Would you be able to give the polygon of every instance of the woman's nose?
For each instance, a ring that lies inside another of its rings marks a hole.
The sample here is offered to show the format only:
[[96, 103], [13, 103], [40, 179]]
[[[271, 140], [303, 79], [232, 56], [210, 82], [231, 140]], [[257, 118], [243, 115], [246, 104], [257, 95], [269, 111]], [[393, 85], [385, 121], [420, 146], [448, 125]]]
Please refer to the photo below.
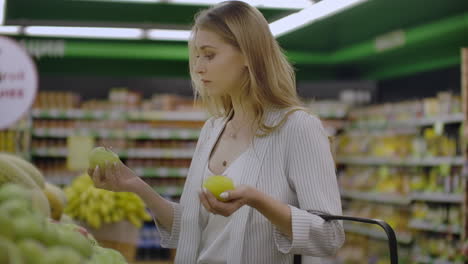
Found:
[[202, 63], [198, 62], [197, 62], [195, 66], [195, 72], [199, 74], [205, 73], [206, 72], [206, 68]]

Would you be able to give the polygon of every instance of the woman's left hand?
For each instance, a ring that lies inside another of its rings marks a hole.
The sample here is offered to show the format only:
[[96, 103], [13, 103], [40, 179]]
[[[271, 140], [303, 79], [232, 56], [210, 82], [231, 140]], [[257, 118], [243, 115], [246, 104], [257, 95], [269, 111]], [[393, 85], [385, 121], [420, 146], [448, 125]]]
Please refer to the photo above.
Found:
[[212, 193], [207, 190], [199, 193], [199, 197], [201, 202], [207, 211], [212, 213], [221, 215], [227, 217], [231, 215], [241, 207], [244, 205], [249, 205], [254, 198], [254, 196], [257, 192], [256, 188], [246, 185], [239, 185], [233, 190], [228, 191], [220, 195], [227, 194], [224, 201], [219, 201]]

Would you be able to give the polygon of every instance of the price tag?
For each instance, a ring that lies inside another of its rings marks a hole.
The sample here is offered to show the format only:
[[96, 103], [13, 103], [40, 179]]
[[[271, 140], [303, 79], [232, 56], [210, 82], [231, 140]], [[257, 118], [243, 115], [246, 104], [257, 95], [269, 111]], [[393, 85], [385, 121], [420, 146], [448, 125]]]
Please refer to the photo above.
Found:
[[81, 136], [75, 135], [67, 137], [67, 146], [68, 150], [67, 161], [67, 168], [70, 170], [85, 170], [89, 167], [88, 158], [89, 152], [93, 149], [94, 145], [94, 138], [89, 136]]

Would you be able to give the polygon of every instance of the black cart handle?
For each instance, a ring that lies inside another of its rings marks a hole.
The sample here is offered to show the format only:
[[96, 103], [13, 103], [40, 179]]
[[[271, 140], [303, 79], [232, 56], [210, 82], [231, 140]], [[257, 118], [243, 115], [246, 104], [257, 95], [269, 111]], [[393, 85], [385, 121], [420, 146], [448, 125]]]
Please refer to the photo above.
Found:
[[[398, 260], [397, 241], [395, 233], [391, 226], [383, 220], [377, 219], [364, 218], [347, 216], [330, 215], [322, 214], [317, 214], [326, 221], [337, 220], [342, 220], [358, 222], [378, 225], [383, 228], [386, 233], [388, 238], [388, 242], [390, 253], [391, 264], [398, 264]], [[299, 258], [295, 258], [295, 260], [300, 260], [300, 256]]]

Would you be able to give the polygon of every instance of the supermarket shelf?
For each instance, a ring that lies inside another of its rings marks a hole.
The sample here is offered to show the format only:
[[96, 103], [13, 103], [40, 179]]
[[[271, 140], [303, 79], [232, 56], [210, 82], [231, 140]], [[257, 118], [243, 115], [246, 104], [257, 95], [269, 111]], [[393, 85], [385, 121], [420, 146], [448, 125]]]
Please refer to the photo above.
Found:
[[198, 139], [200, 131], [199, 129], [156, 129], [141, 131], [114, 130], [106, 129], [75, 129], [53, 128], [51, 129], [37, 128], [32, 131], [33, 137], [61, 138], [65, 138], [72, 135], [92, 136], [102, 138], [116, 138], [139, 139], [144, 140], [159, 139], [180, 140], [194, 140]]
[[50, 183], [57, 185], [70, 185], [72, 181], [77, 177], [75, 176], [64, 175], [61, 175], [57, 176], [45, 176], [45, 180]]
[[[376, 239], [384, 240], [388, 240], [387, 236], [383, 230], [373, 229], [355, 224], [344, 223], [344, 225], [345, 231], [357, 234], [362, 235]], [[400, 234], [396, 233], [398, 243], [403, 244], [409, 244], [411, 243], [413, 239], [411, 235], [407, 234]]]
[[[121, 151], [113, 150], [122, 158], [158, 158], [175, 159], [180, 158], [187, 159], [192, 158], [195, 149], [128, 149], [125, 151]], [[47, 148], [42, 147], [38, 148], [32, 149], [31, 154], [37, 157], [67, 157], [68, 153], [67, 148], [63, 147], [55, 147]]]
[[161, 178], [169, 177], [180, 178], [184, 178], [187, 176], [189, 168], [171, 168], [161, 167], [159, 168], [134, 168], [135, 173], [141, 177], [156, 178], [163, 177]]
[[423, 201], [439, 203], [463, 203], [463, 194], [430, 193], [413, 193], [406, 197], [400, 195], [390, 194], [386, 194], [375, 192], [365, 192], [353, 191], [341, 190], [341, 196], [344, 198], [369, 201], [374, 202], [391, 204], [400, 205], [409, 205], [413, 201]]
[[430, 223], [420, 220], [411, 220], [409, 224], [409, 227], [414, 229], [433, 232], [442, 233], [460, 234], [461, 233], [461, 229], [459, 226], [453, 227], [448, 226], [443, 224], [436, 224]]
[[412, 127], [428, 126], [440, 123], [441, 124], [448, 124], [459, 123], [463, 122], [464, 118], [463, 113], [455, 113], [457, 114], [443, 115], [444, 116], [431, 117], [414, 119], [398, 121], [377, 120], [375, 121], [361, 121], [355, 122], [350, 124], [350, 129], [387, 129], [391, 128]]
[[437, 193], [412, 193], [411, 196], [411, 200], [416, 201], [425, 201], [429, 202], [446, 203], [462, 203], [463, 201], [463, 194], [457, 194]]
[[206, 121], [209, 117], [208, 113], [200, 111], [185, 112], [157, 111], [129, 111], [127, 117], [128, 120], [137, 121], [137, 120], [142, 121], [154, 121], [159, 120], [164, 121]]
[[183, 186], [153, 186], [153, 189], [161, 195], [166, 196], [179, 196], [181, 195], [183, 190]]
[[114, 110], [110, 111], [104, 110], [93, 110], [71, 109], [32, 109], [32, 115], [34, 118], [45, 119], [76, 119], [99, 120], [106, 120], [110, 119], [117, 120], [127, 120], [138, 121], [136, 120], [159, 121], [169, 120], [172, 121], [206, 121], [209, 117], [207, 113], [199, 111], [187, 112], [155, 111], [134, 111]]
[[440, 259], [436, 259], [426, 256], [417, 256], [413, 259], [416, 263], [425, 264], [463, 264], [463, 262], [461, 261], [451, 261]]
[[348, 191], [341, 191], [341, 196], [345, 198], [349, 198], [352, 199], [369, 201], [374, 202], [391, 204], [400, 205], [408, 205], [411, 203], [411, 199], [407, 197], [405, 197], [398, 195], [390, 194], [374, 193], [368, 192]]
[[464, 160], [463, 157], [438, 157], [416, 158], [382, 158], [364, 157], [360, 157], [346, 158], [340, 157], [337, 159], [337, 163], [355, 165], [385, 165], [408, 166], [437, 166], [445, 164], [458, 165], [463, 165]]

